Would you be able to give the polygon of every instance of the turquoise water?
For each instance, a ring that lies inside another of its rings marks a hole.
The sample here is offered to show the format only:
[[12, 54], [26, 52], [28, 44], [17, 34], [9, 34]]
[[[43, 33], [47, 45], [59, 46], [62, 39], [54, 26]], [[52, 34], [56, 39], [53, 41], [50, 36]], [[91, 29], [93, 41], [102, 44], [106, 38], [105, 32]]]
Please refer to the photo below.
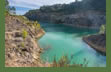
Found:
[[[42, 28], [46, 31], [46, 33], [39, 41], [40, 47], [44, 49], [44, 51], [41, 55], [41, 59], [44, 61], [52, 62], [54, 59], [55, 56], [57, 61], [62, 57], [62, 56], [67, 55], [70, 60], [71, 60], [71, 64], [75, 63], [78, 64], [84, 64], [87, 63], [88, 61], [88, 67], [102, 67], [106, 66], [106, 56], [103, 56], [97, 52], [92, 48], [89, 46], [84, 42], [83, 43], [82, 37], [86, 35], [93, 34], [97, 33], [98, 32], [97, 30], [77, 28], [65, 26], [59, 24], [55, 24], [41, 23]], [[84, 63], [84, 60], [86, 60], [86, 62]]]

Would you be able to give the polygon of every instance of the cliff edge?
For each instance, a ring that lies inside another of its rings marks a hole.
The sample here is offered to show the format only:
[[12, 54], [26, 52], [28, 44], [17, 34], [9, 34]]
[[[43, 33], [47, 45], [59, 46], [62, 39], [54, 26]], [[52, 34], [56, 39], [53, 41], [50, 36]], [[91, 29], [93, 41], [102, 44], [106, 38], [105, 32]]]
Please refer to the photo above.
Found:
[[44, 30], [40, 28], [37, 28], [35, 24], [33, 24], [35, 23], [28, 20], [23, 16], [12, 16], [8, 14], [7, 16], [6, 14], [5, 21], [5, 28], [6, 26], [5, 31], [5, 66], [8, 67], [46, 67], [50, 65], [47, 63], [43, 63], [40, 58], [40, 53], [42, 52], [42, 48], [40, 48], [37, 42], [37, 38], [39, 38], [45, 34]]

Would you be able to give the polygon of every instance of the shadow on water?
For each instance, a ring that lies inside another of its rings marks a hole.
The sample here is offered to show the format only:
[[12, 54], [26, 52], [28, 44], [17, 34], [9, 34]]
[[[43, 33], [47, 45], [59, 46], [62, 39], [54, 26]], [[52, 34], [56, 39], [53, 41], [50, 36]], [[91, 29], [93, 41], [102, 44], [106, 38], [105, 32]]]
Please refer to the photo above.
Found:
[[71, 34], [76, 33], [76, 36], [82, 36], [90, 34], [93, 34], [99, 31], [100, 30], [95, 29], [81, 28], [74, 27], [68, 26], [61, 24], [56, 24], [46, 23], [42, 23], [40, 22], [42, 28], [47, 32], [61, 32]]

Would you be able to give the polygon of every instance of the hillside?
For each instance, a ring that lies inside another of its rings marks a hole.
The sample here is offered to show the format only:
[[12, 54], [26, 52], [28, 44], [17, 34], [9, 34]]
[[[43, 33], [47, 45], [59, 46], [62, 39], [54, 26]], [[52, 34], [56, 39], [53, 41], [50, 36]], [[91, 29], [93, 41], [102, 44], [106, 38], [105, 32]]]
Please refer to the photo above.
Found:
[[[38, 30], [36, 30], [36, 28], [33, 24], [33, 22], [27, 20], [25, 17], [21, 16], [16, 16], [6, 15], [5, 19], [6, 23], [5, 21], [5, 28], [6, 26], [5, 31], [5, 63], [6, 67], [33, 67], [31, 66], [36, 67], [45, 67], [49, 65], [44, 63], [43, 63], [40, 58], [40, 53], [43, 51], [42, 48], [40, 48], [36, 40], [37, 39], [44, 35], [45, 32], [41, 29], [43, 28], [38, 28]], [[30, 25], [27, 25], [28, 24]]]
[[[25, 16], [29, 19], [34, 21], [37, 20], [41, 22], [46, 22], [50, 23], [61, 24], [74, 27], [85, 28], [100, 29], [101, 26], [106, 24], [106, 0], [101, 0], [101, 3], [100, 0], [84, 0], [80, 2], [81, 1], [76, 0], [76, 2], [73, 2], [69, 4], [57, 4], [50, 6], [44, 6], [40, 7], [40, 9], [31, 10], [24, 15]], [[95, 34], [97, 35], [92, 35], [87, 37], [87, 36], [82, 39], [93, 48], [104, 55], [106, 54], [106, 44], [105, 46], [106, 38], [106, 34]]]
[[[106, 0], [95, 0], [84, 0], [80, 1], [76, 0], [73, 2], [69, 4], [60, 4], [41, 6], [40, 9], [36, 9], [28, 11], [25, 15], [16, 15], [16, 11], [15, 7], [10, 7], [8, 1], [6, 0], [7, 2], [6, 6], [5, 21], [5, 66], [8, 67], [88, 67], [92, 66], [97, 67], [105, 66], [106, 62], [104, 59], [105, 59], [106, 55], [106, 34], [105, 30], [106, 18]], [[100, 31], [100, 32], [97, 31], [101, 30]]]
[[106, 20], [105, 11], [106, 13], [106, 0], [101, 0], [101, 2], [98, 1], [100, 0], [83, 0], [82, 2], [76, 1], [78, 2], [73, 2], [69, 4], [57, 4], [50, 6], [44, 6], [40, 7], [40, 9], [31, 10], [24, 15], [25, 16], [29, 19], [32, 20], [37, 20], [43, 22], [47, 22], [60, 24], [64, 24], [70, 26], [82, 27], [93, 28], [98, 28], [103, 24], [105, 24]]

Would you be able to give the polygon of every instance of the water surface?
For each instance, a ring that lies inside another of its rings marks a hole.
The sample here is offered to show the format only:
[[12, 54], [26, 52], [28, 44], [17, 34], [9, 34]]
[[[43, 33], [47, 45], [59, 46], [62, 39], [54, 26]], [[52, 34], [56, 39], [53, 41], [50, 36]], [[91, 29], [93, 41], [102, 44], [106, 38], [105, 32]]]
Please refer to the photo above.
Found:
[[46, 33], [39, 41], [40, 47], [44, 49], [44, 51], [41, 55], [41, 59], [44, 61], [53, 62], [55, 56], [57, 61], [62, 57], [62, 56], [67, 55], [71, 61], [71, 64], [75, 63], [78, 64], [83, 64], [88, 63], [87, 67], [102, 67], [106, 66], [106, 56], [103, 56], [97, 52], [92, 48], [89, 46], [84, 42], [83, 43], [82, 37], [87, 35], [94, 34], [98, 32], [98, 30], [82, 28], [70, 27], [59, 24], [54, 24], [44, 23], [40, 23], [42, 27], [46, 32]]

